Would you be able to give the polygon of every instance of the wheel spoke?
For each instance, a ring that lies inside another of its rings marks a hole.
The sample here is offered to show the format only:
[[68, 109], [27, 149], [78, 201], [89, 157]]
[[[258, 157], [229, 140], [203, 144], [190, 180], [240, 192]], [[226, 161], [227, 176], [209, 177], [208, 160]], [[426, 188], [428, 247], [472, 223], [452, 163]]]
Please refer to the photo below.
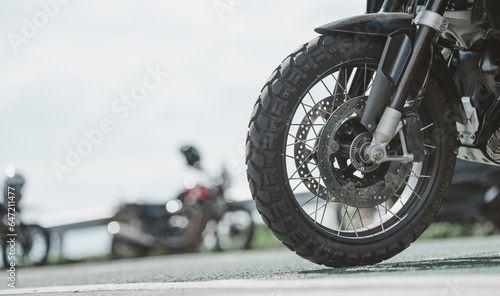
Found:
[[355, 216], [355, 212], [352, 218], [351, 216], [348, 212], [348, 208], [346, 205], [345, 211], [346, 209], [347, 216], [350, 222], [349, 223], [346, 227], [346, 229], [347, 231], [350, 225], [351, 225], [356, 236], [356, 237], [360, 237], [359, 236], [357, 232], [356, 227], [353, 222], [353, 217]]
[[[304, 181], [308, 178], [302, 178], [302, 181], [297, 184], [294, 189], [291, 190], [294, 191], [300, 186], [300, 185], [304, 183]], [[317, 166], [308, 174], [310, 174], [318, 168]]]
[[397, 214], [393, 213], [390, 209], [389, 210], [386, 203], [386, 206], [384, 206], [381, 204], [382, 207], [386, 210], [386, 214], [389, 213], [394, 216], [400, 221], [402, 221], [402, 217], [401, 219]]
[[373, 84], [372, 82], [365, 90], [363, 94], [361, 95], [365, 96], [368, 91], [372, 88]]
[[348, 92], [351, 97], [357, 97], [363, 93], [364, 89], [364, 85], [366, 77], [366, 73], [364, 73], [365, 69], [361, 68], [356, 68], [354, 71], [354, 75]]
[[[315, 106], [319, 106], [314, 99], [310, 92], [308, 92], [308, 94], [314, 105]], [[320, 112], [322, 112], [325, 116], [326, 114], [328, 118], [332, 113], [331, 112], [327, 112], [324, 110], [320, 110]], [[322, 116], [320, 116], [322, 119], [323, 123], [326, 123], [326, 119]], [[332, 109], [333, 107], [333, 101], [332, 103]]]
[[316, 210], [314, 215], [315, 215], [314, 221], [317, 223], [317, 214], [319, 210], [318, 209], [319, 202], [319, 198], [317, 195], [316, 200]]
[[[327, 208], [330, 201], [329, 197], [326, 201], [325, 207], [323, 213], [321, 220], [321, 222], [319, 223], [323, 224], [324, 219], [326, 211]], [[321, 186], [321, 181], [319, 183]]]
[[[319, 148], [311, 146], [305, 142], [312, 141], [317, 139], [319, 138], [304, 140], [294, 137], [296, 141], [292, 144], [288, 144], [287, 146], [293, 146], [299, 144], [303, 144], [315, 151], [316, 153], [318, 149]], [[292, 135], [289, 136], [293, 137]]]
[[[309, 126], [313, 127], [314, 126], [318, 126], [318, 125], [322, 126], [326, 123], [325, 116], [328, 117], [333, 113], [326, 112], [325, 110], [319, 109], [315, 106], [310, 106], [309, 104], [303, 103], [302, 104], [304, 108], [306, 107], [311, 109], [312, 110], [316, 109], [317, 111], [320, 115], [319, 117], [322, 118], [323, 124], [315, 124], [309, 119], [308, 119], [310, 122]], [[308, 115], [309, 117], [309, 114]]]
[[412, 177], [423, 178], [431, 178], [431, 176], [423, 175], [419, 175], [412, 170], [411, 173], [412, 171], [413, 175], [409, 175]]
[[331, 96], [333, 96], [333, 94], [329, 89], [325, 83], [323, 79], [319, 82], [321, 82], [330, 95]]
[[317, 151], [317, 148], [315, 148], [306, 143], [307, 142], [314, 141], [318, 139], [311, 139], [303, 140], [297, 139], [298, 141], [293, 143], [287, 144], [287, 147], [294, 146], [298, 144], [304, 144], [306, 145], [313, 150]]
[[359, 208], [357, 208], [358, 216], [359, 214], [360, 221], [362, 228], [365, 228], [361, 214]]
[[[343, 86], [341, 82], [345, 79], [342, 77], [344, 76], [342, 73], [342, 68], [340, 68], [338, 74], [339, 72], [339, 76], [337, 80], [333, 74], [331, 76], [333, 77], [336, 82], [335, 92], [334, 97], [334, 101], [336, 101], [337, 94], [345, 94], [346, 98], [347, 99], [351, 99], [347, 93], [344, 84]], [[340, 91], [339, 92], [339, 87], [342, 90]]]
[[422, 199], [415, 191], [406, 181], [404, 182], [407, 186], [419, 199], [419, 200], [423, 200]]
[[398, 200], [401, 204], [401, 206], [404, 206], [405, 205], [402, 200], [402, 197], [400, 195], [396, 194], [395, 195], [398, 199]]
[[[350, 76], [351, 75], [347, 73], [347, 69], [344, 69], [345, 74], [344, 77], [344, 87], [347, 88], [348, 82], [348, 80]], [[344, 100], [345, 102], [349, 99], [348, 98], [350, 99], [350, 97], [349, 93], [345, 90], [344, 89], [344, 93], [345, 97]]]
[[[348, 207], [345, 203], [344, 205], [344, 209], [346, 213], [349, 223], [346, 225], [345, 230], [348, 230], [349, 226], [353, 225], [351, 216], [350, 215], [348, 211], [349, 209], [349, 205]], [[354, 226], [353, 227], [354, 229]]]
[[382, 229], [382, 232], [385, 233], [385, 229], [381, 214], [380, 213], [379, 205], [376, 206], [376, 207], [380, 222], [380, 225]]
[[344, 203], [344, 214], [341, 221], [340, 225], [339, 225], [337, 234], [339, 237], [340, 233], [340, 232], [342, 228], [343, 223], [345, 219], [346, 214], [347, 212], [345, 207], [347, 206]]
[[301, 205], [301, 209], [302, 208], [311, 201], [315, 198], [319, 197], [317, 195], [313, 195], [310, 199]]
[[322, 206], [318, 208], [314, 211], [309, 214], [309, 216], [311, 216], [315, 214], [324, 207], [325, 207], [326, 204], [322, 205]]
[[[324, 124], [322, 123], [315, 123], [313, 124], [309, 125], [311, 126], [324, 126]], [[299, 124], [290, 124], [290, 126], [303, 126], [305, 125], [301, 123]]]
[[[305, 158], [304, 161], [303, 161], [289, 178], [291, 178], [295, 176], [304, 164], [305, 164], [309, 161], [313, 154], [311, 154]], [[294, 156], [293, 159], [296, 159]]]
[[421, 131], [423, 131], [429, 128], [430, 127], [431, 127], [435, 124], [433, 123], [430, 124], [421, 129]]
[[364, 75], [363, 79], [364, 77], [363, 81], [364, 81], [363, 85], [364, 91], [363, 93], [366, 93], [367, 85], [367, 63], [365, 63], [364, 66]]

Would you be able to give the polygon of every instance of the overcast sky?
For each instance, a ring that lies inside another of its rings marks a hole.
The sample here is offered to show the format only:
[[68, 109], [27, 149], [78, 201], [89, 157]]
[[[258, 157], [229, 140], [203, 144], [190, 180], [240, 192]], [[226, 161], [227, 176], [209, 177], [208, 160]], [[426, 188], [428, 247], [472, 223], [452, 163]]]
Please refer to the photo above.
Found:
[[183, 179], [195, 173], [185, 167], [178, 147], [191, 142], [200, 149], [205, 167], [214, 173], [224, 163], [229, 163], [235, 187], [246, 188], [244, 169], [244, 142], [250, 113], [261, 88], [276, 66], [297, 47], [315, 37], [314, 27], [340, 18], [364, 13], [365, 1], [312, 0], [306, 1], [222, 0], [158, 1], [148, 0], [83, 1], [73, 0], [11, 1], [1, 0], [0, 39], [0, 169], [13, 164], [27, 179], [22, 205], [28, 210], [44, 213], [102, 205], [116, 205], [124, 195], [158, 202], [172, 197], [183, 187]]

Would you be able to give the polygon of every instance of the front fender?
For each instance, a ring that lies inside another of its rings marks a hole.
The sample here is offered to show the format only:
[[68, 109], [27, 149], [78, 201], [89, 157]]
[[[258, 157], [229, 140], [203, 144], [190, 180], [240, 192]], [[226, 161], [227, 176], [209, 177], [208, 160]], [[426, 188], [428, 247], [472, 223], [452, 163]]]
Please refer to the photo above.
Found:
[[329, 23], [314, 29], [317, 33], [326, 35], [329, 34], [341, 32], [346, 33], [352, 33], [373, 35], [380, 36], [387, 36], [399, 32], [407, 34], [411, 33], [411, 27], [413, 16], [405, 13], [372, 13], [363, 15], [351, 17]]

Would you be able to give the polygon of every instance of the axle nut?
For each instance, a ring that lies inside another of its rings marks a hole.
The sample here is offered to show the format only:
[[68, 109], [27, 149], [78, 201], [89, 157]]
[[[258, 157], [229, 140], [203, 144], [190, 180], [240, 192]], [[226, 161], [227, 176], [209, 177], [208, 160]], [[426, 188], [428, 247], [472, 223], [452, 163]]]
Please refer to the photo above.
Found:
[[373, 153], [374, 158], [375, 160], [379, 160], [383, 159], [384, 155], [384, 153], [383, 149], [379, 148], [377, 148]]

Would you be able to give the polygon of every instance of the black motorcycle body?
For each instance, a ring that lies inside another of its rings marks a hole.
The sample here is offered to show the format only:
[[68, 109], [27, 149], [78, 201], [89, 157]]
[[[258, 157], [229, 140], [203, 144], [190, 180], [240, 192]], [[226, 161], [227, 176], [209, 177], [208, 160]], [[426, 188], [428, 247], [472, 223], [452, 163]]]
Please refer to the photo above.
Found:
[[408, 247], [434, 219], [448, 192], [457, 158], [489, 165], [500, 165], [500, 2], [492, 0], [367, 0], [367, 14], [337, 21], [315, 28], [320, 36], [302, 46], [283, 61], [266, 83], [255, 106], [247, 139], [247, 162], [250, 187], [258, 208], [266, 224], [286, 246], [308, 260], [333, 267], [373, 264], [391, 257]]

